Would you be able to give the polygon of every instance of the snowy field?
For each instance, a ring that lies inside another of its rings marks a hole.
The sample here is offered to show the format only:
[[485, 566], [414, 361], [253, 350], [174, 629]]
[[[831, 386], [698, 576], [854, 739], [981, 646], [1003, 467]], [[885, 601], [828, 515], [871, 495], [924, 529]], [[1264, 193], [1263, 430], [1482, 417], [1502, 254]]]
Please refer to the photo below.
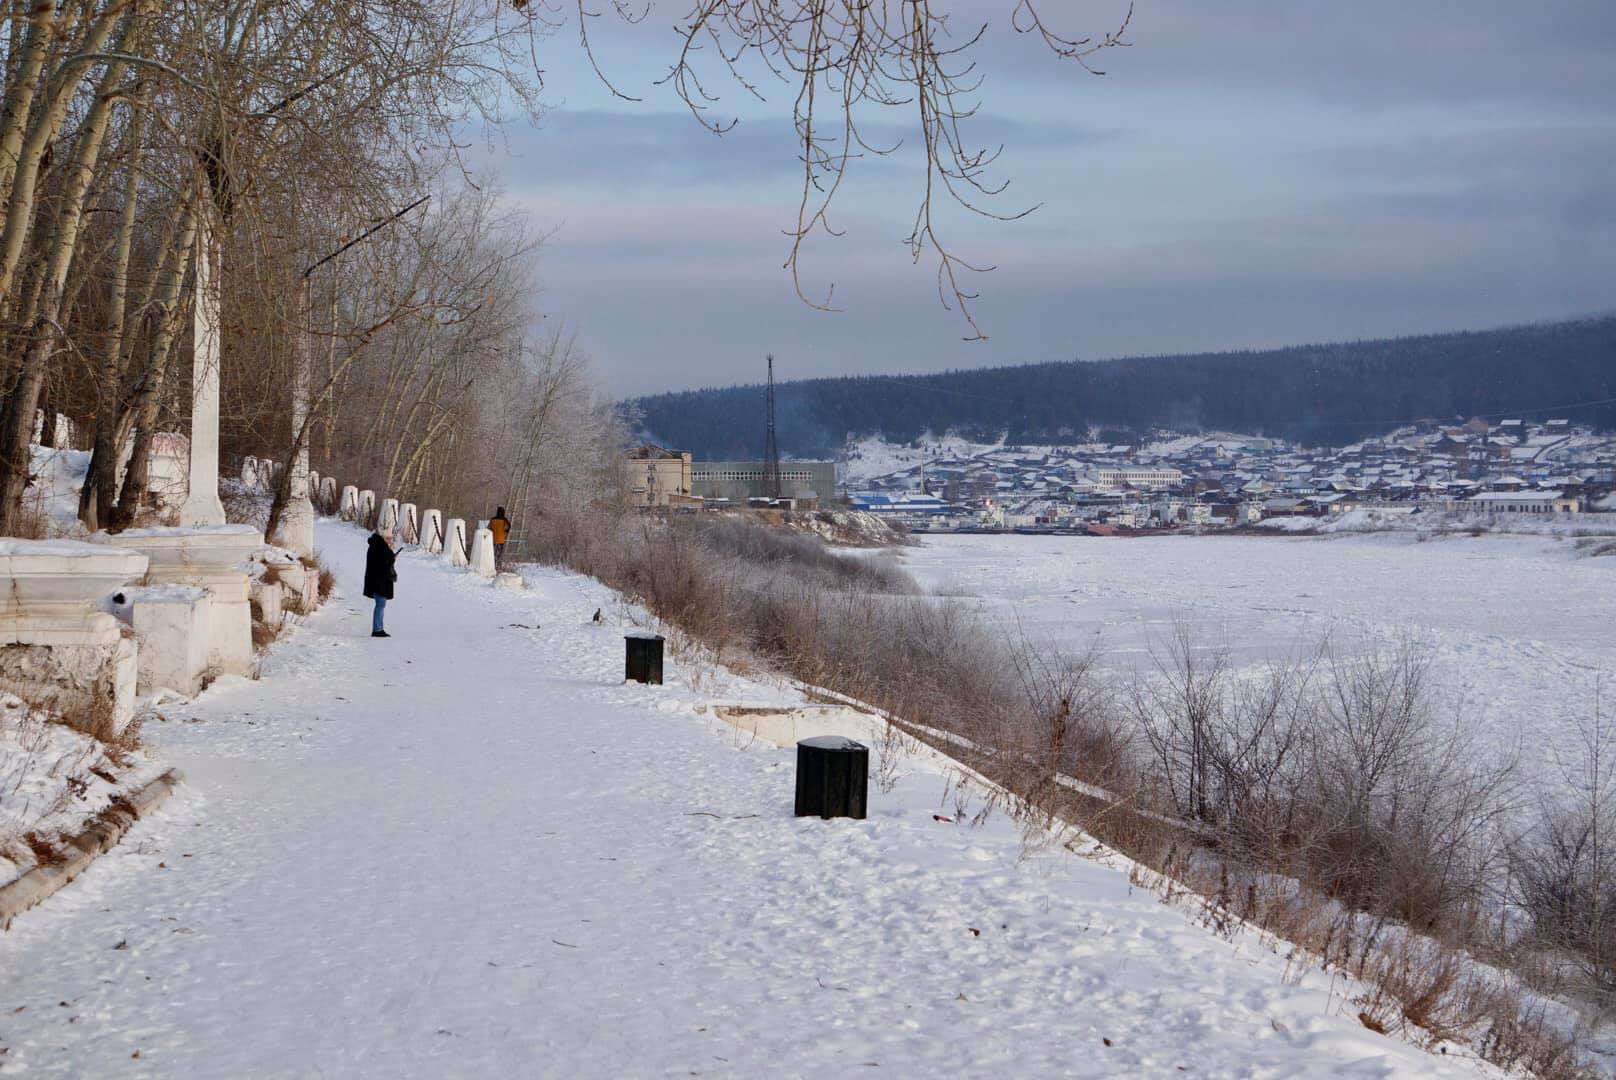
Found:
[[1422, 542], [1407, 534], [1305, 538], [1186, 536], [1128, 539], [1002, 535], [998, 536], [930, 536], [903, 556], [906, 567], [927, 587], [969, 597], [1009, 633], [1078, 650], [1098, 643], [1112, 667], [1148, 666], [1151, 644], [1164, 642], [1176, 619], [1187, 620], [1201, 643], [1228, 646], [1242, 663], [1298, 653], [1328, 634], [1349, 650], [1412, 636], [1432, 647], [1443, 709], [1456, 710], [1497, 749], [1524, 742], [1529, 767], [1553, 768], [1545, 747], [1577, 748], [1576, 724], [1593, 717], [1598, 695], [1606, 718], [1616, 714], [1616, 557], [1585, 558], [1569, 541], [1517, 536], [1447, 537]]
[[[261, 681], [228, 680], [146, 728], [158, 752], [186, 771], [188, 784], [82, 877], [0, 937], [0, 1075], [35, 1077], [612, 1077], [669, 1076], [1431, 1077], [1487, 1074], [1457, 1051], [1436, 1057], [1362, 1027], [1348, 982], [1288, 965], [1249, 933], [1226, 940], [1130, 884], [1125, 868], [1049, 846], [1025, 848], [1019, 828], [997, 813], [977, 827], [936, 820], [957, 811], [943, 766], [918, 754], [904, 760], [890, 792], [872, 780], [869, 820], [830, 822], [792, 818], [793, 753], [752, 743], [693, 709], [699, 703], [794, 699], [788, 690], [671, 659], [666, 687], [622, 683], [623, 610], [598, 583], [558, 572], [532, 572], [528, 593], [504, 593], [418, 553], [403, 556], [388, 641], [372, 641], [357, 592], [363, 536], [322, 522], [318, 541], [345, 591], [275, 648]], [[955, 575], [993, 553], [954, 550]], [[1035, 606], [1054, 628], [1063, 609], [1053, 599]]]

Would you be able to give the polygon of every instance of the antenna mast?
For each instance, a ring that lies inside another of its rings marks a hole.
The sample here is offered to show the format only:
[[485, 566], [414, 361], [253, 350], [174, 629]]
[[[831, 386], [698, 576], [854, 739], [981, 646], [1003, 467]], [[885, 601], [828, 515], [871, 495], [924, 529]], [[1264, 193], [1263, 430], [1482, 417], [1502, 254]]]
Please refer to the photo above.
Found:
[[764, 496], [772, 500], [778, 500], [781, 496], [780, 463], [776, 435], [776, 422], [774, 372], [774, 357], [771, 353], [767, 357], [768, 374], [766, 400], [767, 419], [764, 470]]

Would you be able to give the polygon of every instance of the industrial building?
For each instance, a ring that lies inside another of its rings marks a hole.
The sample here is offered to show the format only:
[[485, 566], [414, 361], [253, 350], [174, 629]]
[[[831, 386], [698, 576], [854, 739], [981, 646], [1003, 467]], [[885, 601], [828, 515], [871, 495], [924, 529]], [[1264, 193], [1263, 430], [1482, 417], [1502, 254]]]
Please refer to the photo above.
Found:
[[665, 506], [689, 497], [692, 491], [692, 455], [686, 451], [671, 450], [648, 443], [629, 450], [625, 458], [625, 478], [631, 505], [639, 507]]
[[[692, 467], [690, 493], [708, 500], [727, 500], [734, 504], [744, 504], [750, 500], [768, 497], [767, 466], [765, 462], [697, 462]], [[784, 461], [779, 464], [779, 497], [800, 503], [829, 502], [834, 498], [836, 489], [836, 463], [827, 461]]]

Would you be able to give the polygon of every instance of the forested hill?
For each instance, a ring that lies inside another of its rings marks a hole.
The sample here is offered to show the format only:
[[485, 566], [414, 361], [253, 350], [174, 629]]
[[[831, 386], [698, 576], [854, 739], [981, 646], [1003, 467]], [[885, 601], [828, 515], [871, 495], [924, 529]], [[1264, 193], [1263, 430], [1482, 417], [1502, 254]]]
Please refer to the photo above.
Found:
[[[1091, 426], [1139, 431], [1154, 427], [1266, 434], [1318, 445], [1349, 443], [1414, 419], [1509, 415], [1546, 418], [1548, 413], [1616, 429], [1616, 316], [1513, 328], [1254, 351], [1058, 363], [958, 371], [928, 376], [865, 376], [794, 381], [777, 386], [778, 431], [782, 453], [803, 457], [835, 454], [849, 437], [879, 433], [896, 442], [949, 431], [988, 442], [1005, 435], [1011, 443], [1056, 443], [1081, 438]], [[638, 399], [643, 433], [655, 442], [692, 451], [699, 460], [757, 459], [764, 441], [764, 390], [755, 385], [673, 393]]]

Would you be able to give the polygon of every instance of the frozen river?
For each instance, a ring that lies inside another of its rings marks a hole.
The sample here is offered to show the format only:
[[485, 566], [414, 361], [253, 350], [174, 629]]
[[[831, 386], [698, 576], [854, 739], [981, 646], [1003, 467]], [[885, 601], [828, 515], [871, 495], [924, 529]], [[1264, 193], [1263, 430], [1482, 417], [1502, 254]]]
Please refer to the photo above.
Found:
[[967, 597], [1010, 633], [1079, 650], [1097, 641], [1112, 667], [1147, 663], [1151, 642], [1164, 640], [1177, 618], [1189, 621], [1201, 643], [1227, 645], [1243, 663], [1306, 649], [1328, 634], [1351, 649], [1413, 635], [1433, 648], [1443, 704], [1499, 746], [1526, 741], [1528, 756], [1541, 760], [1544, 743], [1571, 748], [1578, 722], [1592, 718], [1599, 697], [1606, 720], [1616, 719], [1616, 558], [1584, 558], [1567, 541], [1522, 537], [1455, 537], [1420, 542], [1408, 535], [1382, 534], [1299, 538], [1176, 536], [1131, 539], [1036, 536], [931, 536], [903, 556], [907, 568], [928, 588]]

